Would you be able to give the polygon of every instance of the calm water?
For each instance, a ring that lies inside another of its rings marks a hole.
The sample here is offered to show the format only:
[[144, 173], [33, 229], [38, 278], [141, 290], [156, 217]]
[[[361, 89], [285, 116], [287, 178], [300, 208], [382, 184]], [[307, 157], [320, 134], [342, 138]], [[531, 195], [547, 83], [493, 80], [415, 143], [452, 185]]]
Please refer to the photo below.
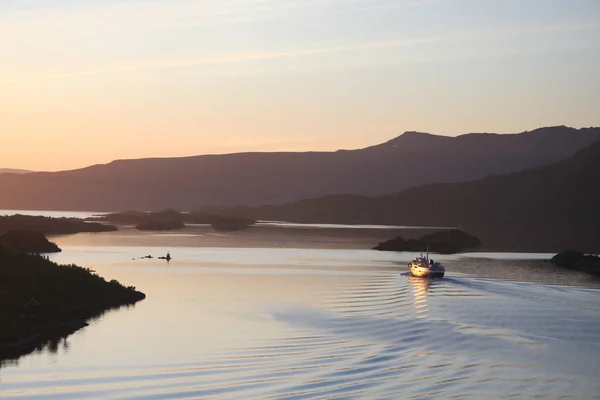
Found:
[[[342, 234], [340, 230], [269, 227], [219, 235], [204, 227], [193, 227], [174, 234], [139, 233], [131, 229], [111, 233], [70, 235], [52, 238], [65, 250], [51, 258], [62, 263], [76, 263], [144, 291], [149, 297], [135, 306], [107, 313], [53, 349], [41, 351], [0, 368], [0, 397], [11, 399], [174, 399], [365, 398], [370, 399], [473, 398], [600, 398], [600, 283], [584, 275], [562, 271], [543, 261], [550, 255], [485, 253], [438, 257], [447, 266], [447, 278], [431, 281], [405, 276], [406, 264], [414, 254], [377, 252], [366, 250], [388, 233], [373, 229], [357, 234]], [[138, 259], [145, 254], [164, 255], [168, 249], [175, 260], [170, 261]]]

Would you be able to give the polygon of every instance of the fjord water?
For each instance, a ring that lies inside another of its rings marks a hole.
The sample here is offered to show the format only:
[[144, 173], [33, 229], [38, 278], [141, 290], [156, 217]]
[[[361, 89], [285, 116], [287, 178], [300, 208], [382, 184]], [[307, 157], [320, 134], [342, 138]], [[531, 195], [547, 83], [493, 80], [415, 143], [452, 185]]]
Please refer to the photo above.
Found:
[[[276, 226], [218, 235], [205, 227], [193, 227], [177, 233], [140, 233], [132, 229], [98, 234], [82, 234], [52, 238], [64, 251], [50, 257], [59, 263], [74, 263], [91, 268], [108, 279], [117, 279], [146, 293], [148, 298], [134, 306], [108, 312], [53, 348], [43, 350], [0, 367], [0, 397], [14, 399], [168, 399], [367, 398], [371, 399], [428, 398], [598, 398], [600, 357], [600, 284], [586, 275], [560, 270], [543, 261], [548, 255], [482, 253], [456, 256], [435, 256], [446, 264], [447, 277], [435, 281], [407, 277], [406, 264], [415, 254], [378, 252], [367, 249], [390, 232], [367, 230], [362, 233], [344, 234], [345, 230], [287, 228]], [[174, 260], [140, 259], [144, 255], [163, 256], [168, 250]]]

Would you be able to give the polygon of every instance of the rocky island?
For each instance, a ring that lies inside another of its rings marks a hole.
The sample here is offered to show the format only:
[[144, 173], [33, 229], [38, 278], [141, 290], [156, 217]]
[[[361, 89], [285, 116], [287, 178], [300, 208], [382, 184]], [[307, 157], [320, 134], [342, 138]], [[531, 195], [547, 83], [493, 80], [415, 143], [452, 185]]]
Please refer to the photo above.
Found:
[[429, 247], [429, 251], [444, 254], [452, 254], [461, 252], [467, 249], [478, 248], [481, 244], [480, 240], [474, 236], [457, 229], [451, 229], [428, 234], [416, 239], [404, 239], [401, 235], [379, 244], [372, 249], [384, 251], [410, 251], [414, 252], [423, 251]]
[[74, 265], [59, 265], [40, 255], [22, 253], [4, 247], [0, 249], [0, 313], [0, 361], [14, 359], [52, 344], [87, 325], [87, 320], [100, 315], [110, 309], [135, 303], [145, 298], [144, 294], [136, 290], [133, 286], [126, 287], [115, 280], [107, 281], [89, 269]]

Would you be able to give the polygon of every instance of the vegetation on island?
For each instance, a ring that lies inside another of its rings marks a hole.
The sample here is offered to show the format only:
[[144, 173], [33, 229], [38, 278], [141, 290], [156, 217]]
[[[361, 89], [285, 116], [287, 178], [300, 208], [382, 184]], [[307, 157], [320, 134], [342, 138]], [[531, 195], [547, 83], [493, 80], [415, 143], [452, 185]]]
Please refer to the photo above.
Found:
[[200, 211], [182, 212], [171, 209], [153, 212], [133, 211], [127, 211], [108, 214], [87, 219], [89, 220], [107, 222], [126, 225], [135, 225], [137, 229], [144, 230], [158, 230], [181, 229], [187, 224], [204, 224], [209, 225], [218, 230], [235, 230], [244, 229], [254, 225], [256, 221], [252, 219], [243, 217], [235, 217]]
[[17, 230], [36, 231], [45, 234], [71, 234], [85, 232], [104, 232], [118, 230], [115, 226], [94, 222], [90, 222], [77, 218], [56, 218], [41, 216], [35, 216], [17, 214], [8, 216], [0, 216], [0, 233], [4, 233], [13, 230]]
[[452, 254], [461, 252], [467, 249], [477, 248], [481, 245], [481, 241], [476, 237], [460, 230], [446, 230], [428, 234], [416, 239], [404, 239], [401, 235], [387, 241], [378, 244], [374, 249], [384, 251], [425, 251], [428, 247], [429, 251], [444, 254]]
[[115, 280], [107, 281], [89, 269], [74, 265], [60, 265], [50, 261], [44, 256], [16, 252], [2, 247], [0, 251], [0, 325], [0, 360], [14, 359], [52, 344], [87, 325], [87, 320], [98, 316], [110, 309], [133, 304], [146, 297], [132, 286], [126, 287]]
[[49, 253], [60, 252], [61, 250], [56, 244], [48, 240], [43, 233], [35, 231], [13, 230], [0, 235], [0, 247], [12, 250], [12, 251], [30, 253]]
[[551, 258], [550, 262], [562, 268], [579, 271], [591, 274], [591, 275], [600, 276], [600, 257], [596, 254], [588, 254], [572, 250], [568, 250], [557, 254]]

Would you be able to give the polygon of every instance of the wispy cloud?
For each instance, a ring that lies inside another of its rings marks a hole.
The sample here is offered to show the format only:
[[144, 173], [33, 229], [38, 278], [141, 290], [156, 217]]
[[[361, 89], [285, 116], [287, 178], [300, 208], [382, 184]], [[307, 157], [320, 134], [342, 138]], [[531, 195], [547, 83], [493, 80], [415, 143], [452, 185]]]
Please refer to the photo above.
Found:
[[[282, 71], [345, 68], [357, 65], [361, 67], [428, 60], [437, 61], [446, 58], [467, 57], [469, 52], [479, 51], [481, 43], [547, 36], [568, 32], [597, 31], [599, 27], [596, 20], [541, 23], [508, 29], [490, 28], [447, 32], [436, 35], [410, 37], [406, 31], [395, 35], [401, 38], [385, 40], [377, 33], [361, 42], [355, 40], [344, 43], [339, 39], [343, 36], [319, 37], [302, 41], [303, 45], [275, 41], [267, 45], [259, 40], [232, 47], [222, 46], [201, 35], [193, 37], [185, 35], [176, 36], [183, 43], [179, 58], [168, 50], [168, 46], [153, 48], [150, 44], [148, 54], [142, 51], [132, 54], [128, 50], [136, 50], [149, 44], [143, 41], [143, 34], [123, 47], [118, 46], [134, 32], [187, 27], [241, 21], [254, 21], [261, 18], [280, 18], [282, 12], [294, 14], [299, 10], [327, 9], [339, 11], [363, 11], [369, 9], [424, 6], [443, 2], [447, 0], [400, 0], [392, 3], [381, 0], [232, 0], [110, 1], [105, 3], [82, 1], [68, 7], [55, 7], [50, 10], [33, 7], [25, 11], [13, 11], [4, 16], [0, 12], [0, 53], [29, 54], [23, 69], [17, 60], [0, 67], [4, 76], [0, 83], [27, 82], [170, 69], [242, 64], [268, 60], [280, 60], [298, 58], [315, 58], [313, 65], [276, 66]], [[67, 55], [62, 64], [44, 53], [47, 43]], [[452, 54], [442, 45], [458, 43], [470, 44]], [[110, 50], [106, 53], [95, 53], [95, 41], [98, 37]], [[347, 54], [338, 61], [322, 62], [327, 55]], [[360, 53], [377, 50], [378, 56]], [[44, 65], [45, 71], [37, 72], [37, 65]], [[74, 36], [78, 43], [66, 45]], [[27, 52], [27, 39], [34, 44]], [[203, 53], [203, 57], [185, 55]], [[30, 0], [30, 4], [43, 4], [38, 1]], [[120, 53], [114, 56], [114, 49], [120, 49]], [[81, 34], [92, 35], [82, 40]], [[211, 75], [226, 73], [211, 71]], [[352, 53], [357, 53], [351, 63]]]
[[347, 44], [274, 52], [223, 55], [215, 57], [183, 59], [152, 63], [142, 63], [118, 66], [107, 68], [76, 71], [69, 71], [53, 74], [34, 76], [18, 77], [4, 80], [5, 83], [53, 79], [57, 79], [108, 74], [115, 74], [154, 70], [195, 67], [201, 66], [233, 64], [256, 61], [281, 59], [299, 57], [314, 56], [328, 54], [360, 51], [390, 48], [413, 45], [422, 45], [434, 43], [441, 39], [434, 37], [428, 38], [416, 38], [403, 40], [374, 42], [355, 44]]
[[[332, 44], [323, 46], [267, 52], [223, 54], [199, 58], [193, 58], [171, 59], [153, 62], [137, 62], [115, 65], [103, 68], [75, 70], [46, 74], [14, 76], [4, 79], [3, 83], [29, 82], [34, 81], [57, 79], [65, 79], [89, 76], [132, 73], [144, 71], [199, 67], [215, 65], [227, 65], [240, 64], [260, 61], [322, 56], [373, 50], [393, 50], [416, 45], [421, 50], [424, 46], [468, 42], [487, 42], [504, 39], [517, 38], [529, 35], [544, 35], [569, 31], [591, 31], [600, 29], [596, 24], [590, 23], [568, 24], [549, 24], [525, 27], [520, 29], [504, 30], [472, 31], [451, 37], [443, 36], [419, 37], [406, 39], [360, 43]], [[423, 57], [413, 57], [413, 62], [423, 62], [423, 60], [438, 61], [448, 58], [465, 57], [465, 50], [458, 54], [447, 54]], [[392, 65], [399, 62], [382, 59], [363, 60], [354, 64], [361, 68], [378, 65]], [[284, 68], [285, 71], [297, 71], [307, 67]], [[325, 65], [310, 69], [331, 69], [332, 65]], [[407, 62], [412, 59], [404, 57], [403, 62]], [[342, 65], [337, 68], [345, 67]]]
[[[393, 8], [425, 5], [436, 0], [396, 0], [391, 5], [388, 1], [378, 0], [369, 1], [359, 0], [171, 0], [114, 1], [100, 2], [86, 0], [63, 2], [48, 2], [44, 0], [32, 0], [25, 6], [0, 10], [1, 29], [9, 30], [60, 26], [62, 30], [72, 28], [85, 28], [89, 30], [114, 31], [125, 30], [129, 31], [176, 29], [236, 22], [249, 22], [273, 19], [287, 15], [292, 16], [299, 12], [324, 11], [352, 11], [363, 12], [370, 9]], [[22, 23], [25, 19], [29, 22], [26, 26]]]

